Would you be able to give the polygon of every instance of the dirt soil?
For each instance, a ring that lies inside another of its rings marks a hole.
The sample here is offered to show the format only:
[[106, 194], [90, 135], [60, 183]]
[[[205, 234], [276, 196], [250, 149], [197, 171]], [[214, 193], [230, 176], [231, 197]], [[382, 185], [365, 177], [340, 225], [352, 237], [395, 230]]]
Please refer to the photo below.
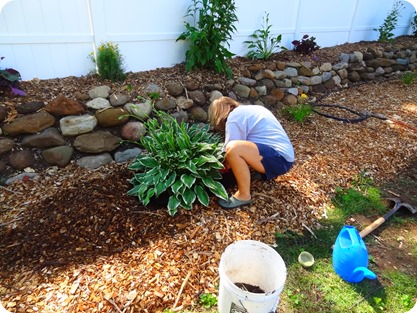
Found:
[[[94, 171], [88, 171], [72, 165], [62, 169], [51, 168], [40, 171], [41, 178], [35, 181], [19, 182], [0, 189], [0, 299], [10, 312], [160, 312], [167, 308], [180, 310], [198, 303], [198, 296], [203, 292], [217, 294], [219, 259], [225, 247], [236, 240], [245, 239], [259, 240], [269, 244], [275, 244], [275, 232], [314, 230], [325, 219], [337, 187], [347, 187], [360, 172], [367, 173], [384, 191], [386, 197], [399, 197], [417, 207], [417, 132], [412, 128], [417, 128], [417, 83], [406, 86], [399, 77], [344, 88], [318, 97], [318, 102], [345, 106], [360, 112], [368, 111], [383, 114], [391, 119], [400, 120], [403, 124], [371, 118], [356, 124], [347, 124], [315, 114], [302, 125], [288, 119], [278, 110], [273, 111], [289, 134], [294, 145], [297, 159], [291, 171], [273, 181], [256, 180], [252, 184], [253, 204], [249, 207], [232, 210], [222, 210], [213, 198], [208, 208], [197, 204], [191, 211], [182, 211], [170, 218], [165, 208], [145, 208], [134, 198], [126, 195], [132, 175], [125, 164], [112, 164]], [[376, 264], [382, 268], [398, 268], [417, 277], [417, 262], [416, 253], [417, 223], [411, 219], [409, 223], [399, 226], [388, 222], [369, 235], [373, 241], [369, 248]], [[25, 101], [50, 101], [60, 93], [72, 97], [75, 91], [87, 92], [91, 87], [103, 84], [94, 76], [48, 80], [35, 80], [21, 84], [28, 94], [26, 99], [11, 97], [4, 100], [11, 107]], [[112, 90], [121, 90], [131, 83], [138, 95], [148, 83], [164, 84], [167, 80], [193, 78], [203, 83], [224, 82], [225, 78], [203, 70], [186, 74], [182, 64], [174, 67], [129, 74], [125, 84], [111, 84]], [[292, 61], [309, 59], [313, 62], [335, 61], [341, 52], [360, 50], [379, 43], [362, 42], [321, 49], [312, 56], [301, 56], [286, 52], [274, 57]], [[347, 221], [361, 229], [378, 217], [355, 216]], [[235, 75], [252, 61], [237, 57], [231, 63]], [[348, 112], [326, 109], [329, 114], [348, 117]], [[411, 214], [403, 210], [397, 214]]]

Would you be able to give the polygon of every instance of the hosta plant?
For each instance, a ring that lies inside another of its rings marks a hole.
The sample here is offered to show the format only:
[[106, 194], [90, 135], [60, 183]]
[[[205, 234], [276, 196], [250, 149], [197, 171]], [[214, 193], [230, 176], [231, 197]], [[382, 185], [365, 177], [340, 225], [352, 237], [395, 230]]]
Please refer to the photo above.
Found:
[[146, 121], [145, 126], [148, 134], [140, 139], [140, 143], [147, 152], [137, 156], [128, 168], [136, 172], [130, 182], [133, 186], [128, 195], [137, 196], [140, 202], [145, 206], [149, 204], [152, 198], [157, 198], [163, 194], [169, 197], [167, 208], [170, 215], [174, 216], [180, 207], [189, 210], [197, 199], [204, 206], [209, 206], [210, 193], [226, 200], [227, 194], [225, 188], [219, 181], [221, 177], [219, 170], [224, 168], [222, 162], [224, 158], [221, 148], [220, 137], [216, 134], [210, 133], [208, 124], [203, 126], [196, 124], [178, 123], [176, 119], [164, 113], [156, 112], [157, 116]]

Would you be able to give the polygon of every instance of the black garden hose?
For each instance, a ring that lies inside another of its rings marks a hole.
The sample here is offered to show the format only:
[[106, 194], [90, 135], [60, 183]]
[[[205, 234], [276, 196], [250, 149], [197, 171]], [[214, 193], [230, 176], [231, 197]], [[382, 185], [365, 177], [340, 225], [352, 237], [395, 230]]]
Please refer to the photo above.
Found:
[[[386, 117], [385, 115], [378, 113], [374, 113], [367, 111], [362, 112], [358, 112], [346, 107], [340, 105], [334, 104], [325, 104], [311, 103], [312, 109], [314, 112], [325, 117], [330, 118], [347, 123], [358, 123], [363, 121], [371, 117], [391, 122], [402, 126], [410, 129], [417, 132], [417, 128], [406, 123], [401, 121]], [[318, 107], [328, 107], [340, 109], [348, 111], [360, 117], [357, 118], [348, 118], [338, 117], [328, 114], [321, 112], [316, 109]]]

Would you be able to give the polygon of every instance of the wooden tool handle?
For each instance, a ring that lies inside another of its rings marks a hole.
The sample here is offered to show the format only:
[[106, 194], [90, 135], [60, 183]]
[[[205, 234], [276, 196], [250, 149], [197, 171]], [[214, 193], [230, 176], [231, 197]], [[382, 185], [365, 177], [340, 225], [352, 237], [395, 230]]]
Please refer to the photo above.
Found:
[[383, 217], [379, 217], [379, 218], [365, 228], [359, 233], [361, 238], [365, 237], [367, 235], [384, 223], [387, 220]]

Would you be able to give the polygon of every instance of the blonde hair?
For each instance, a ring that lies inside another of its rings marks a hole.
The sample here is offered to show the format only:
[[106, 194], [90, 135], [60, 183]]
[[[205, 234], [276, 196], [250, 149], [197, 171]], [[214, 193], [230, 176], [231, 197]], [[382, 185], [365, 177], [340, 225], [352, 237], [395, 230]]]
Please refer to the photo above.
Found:
[[237, 107], [238, 107], [240, 103], [229, 97], [222, 96], [211, 103], [208, 110], [209, 121], [211, 126], [213, 126], [215, 130], [223, 131], [225, 130], [225, 126], [228, 115]]

